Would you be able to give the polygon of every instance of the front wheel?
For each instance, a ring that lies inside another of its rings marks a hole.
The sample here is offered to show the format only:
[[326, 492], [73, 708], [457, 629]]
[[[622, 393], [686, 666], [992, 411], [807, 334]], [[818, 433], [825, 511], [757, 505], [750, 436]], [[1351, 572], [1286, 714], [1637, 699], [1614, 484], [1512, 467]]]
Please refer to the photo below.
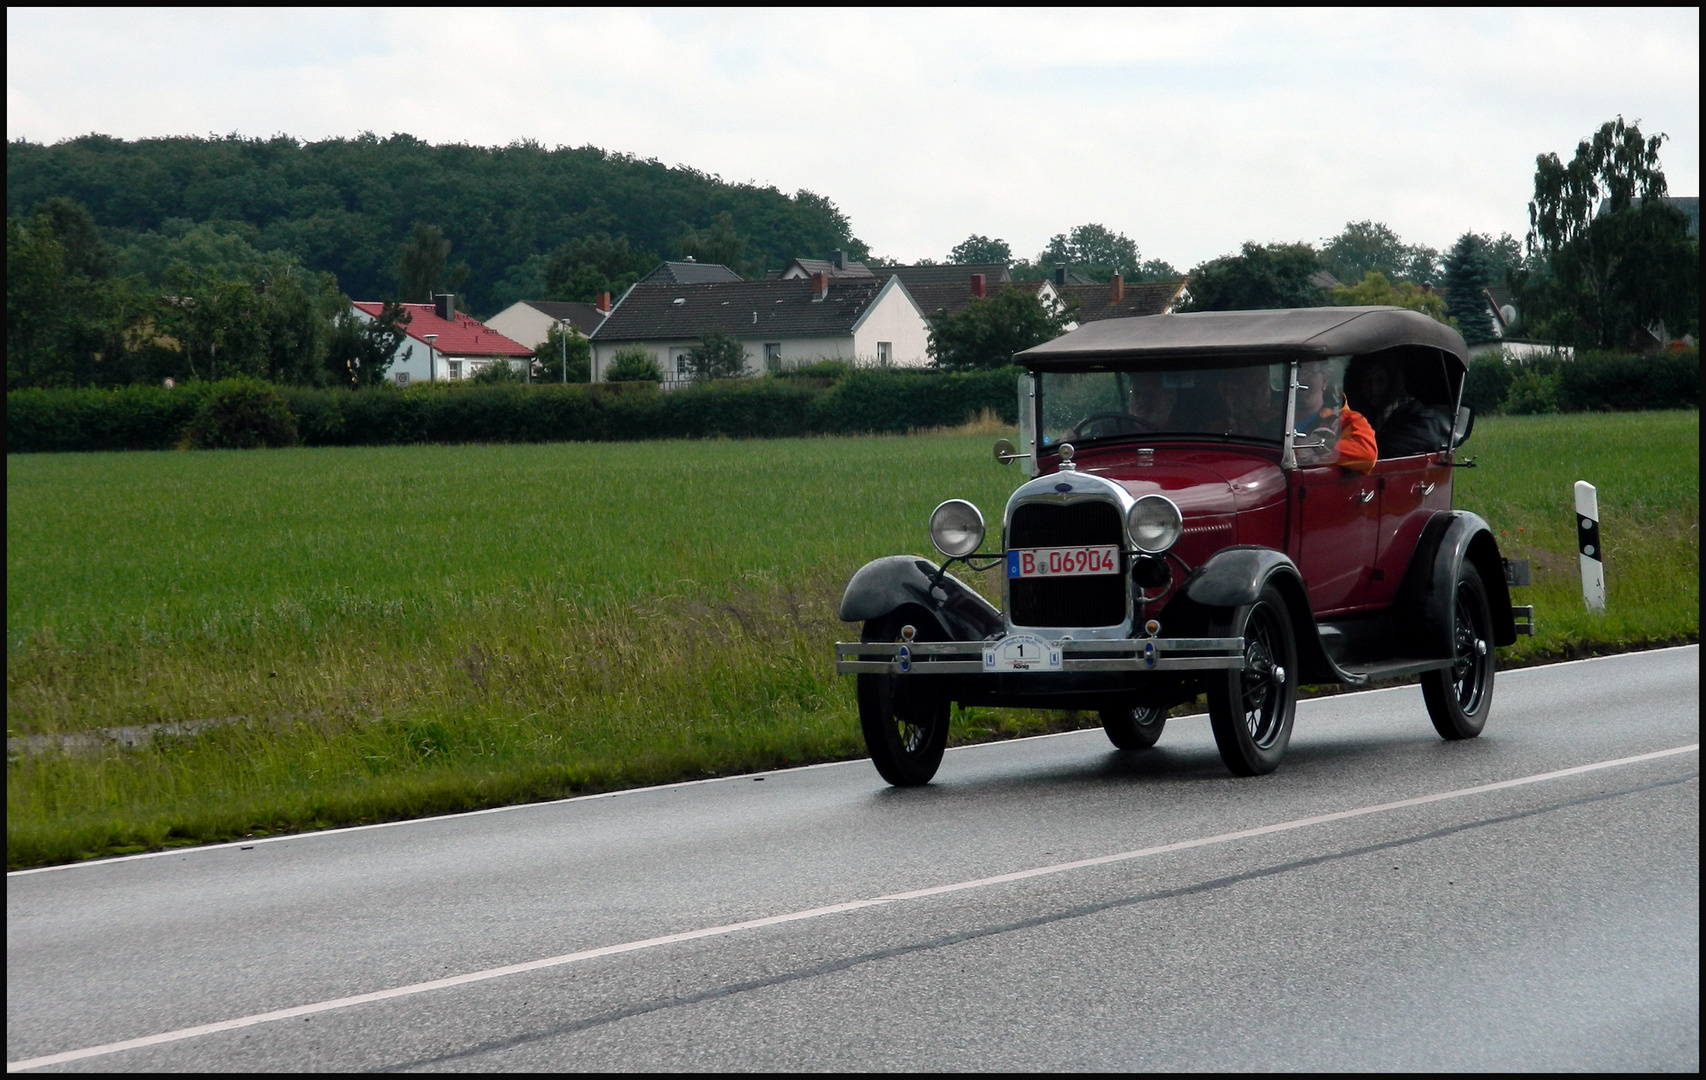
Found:
[[1270, 583], [1253, 604], [1231, 610], [1215, 621], [1212, 636], [1243, 638], [1244, 670], [1216, 673], [1209, 681], [1207, 701], [1213, 734], [1225, 765], [1237, 776], [1253, 776], [1269, 773], [1277, 767], [1286, 752], [1294, 721], [1297, 691], [1296, 639], [1284, 599]]
[[[863, 736], [873, 763], [883, 779], [893, 786], [919, 786], [931, 781], [944, 755], [949, 727], [950, 701], [930, 688], [927, 675], [860, 674], [857, 678], [857, 700]], [[903, 612], [871, 620], [864, 625], [861, 641], [896, 642], [902, 640], [901, 630], [908, 622], [915, 627], [917, 641], [946, 640], [934, 621], [920, 611], [909, 616]]]
[[1421, 678], [1424, 699], [1432, 722], [1443, 739], [1454, 741], [1479, 736], [1490, 712], [1496, 666], [1490, 609], [1485, 587], [1476, 568], [1465, 560], [1455, 584], [1453, 600], [1453, 665], [1447, 669], [1424, 673]]
[[1167, 710], [1161, 707], [1135, 707], [1137, 708], [1105, 709], [1099, 712], [1100, 720], [1109, 739], [1116, 748], [1127, 751], [1143, 750], [1153, 747], [1161, 736], [1165, 726]]

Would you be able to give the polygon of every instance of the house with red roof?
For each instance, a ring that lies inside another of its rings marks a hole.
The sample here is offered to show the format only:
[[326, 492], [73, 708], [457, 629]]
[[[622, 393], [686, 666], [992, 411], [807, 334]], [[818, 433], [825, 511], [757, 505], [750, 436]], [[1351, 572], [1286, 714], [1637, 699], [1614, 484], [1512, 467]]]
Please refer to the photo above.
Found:
[[[470, 378], [492, 363], [505, 363], [519, 371], [528, 369], [534, 350], [508, 338], [468, 315], [455, 311], [454, 295], [440, 293], [433, 304], [400, 304], [409, 316], [404, 339], [394, 355], [388, 374], [400, 387], [415, 381], [455, 381]], [[357, 316], [369, 321], [379, 316], [384, 306], [378, 302], [351, 302]]]

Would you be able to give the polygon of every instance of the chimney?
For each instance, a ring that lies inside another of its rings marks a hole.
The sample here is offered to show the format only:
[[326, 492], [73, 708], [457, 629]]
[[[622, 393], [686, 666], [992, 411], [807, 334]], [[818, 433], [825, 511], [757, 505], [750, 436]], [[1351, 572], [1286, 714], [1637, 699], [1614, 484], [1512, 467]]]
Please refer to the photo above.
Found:
[[814, 272], [811, 277], [814, 301], [820, 301], [826, 298], [829, 284], [829, 275], [822, 272]]
[[974, 297], [984, 297], [986, 294], [986, 278], [984, 274], [979, 273], [971, 274], [971, 292]]
[[1116, 305], [1123, 302], [1124, 290], [1123, 276], [1116, 272], [1112, 277], [1110, 285], [1110, 303]]
[[845, 251], [839, 250], [830, 252], [828, 261], [838, 270], [845, 270], [846, 255]]
[[611, 309], [611, 294], [607, 292], [602, 292], [596, 295], [595, 305], [598, 311], [608, 314]]
[[435, 315], [442, 320], [453, 322], [455, 318], [455, 295], [450, 293], [441, 293], [434, 296]]
[[1055, 265], [1054, 282], [1056, 286], [1064, 286], [1066, 283], [1066, 267], [1064, 263], [1058, 263]]

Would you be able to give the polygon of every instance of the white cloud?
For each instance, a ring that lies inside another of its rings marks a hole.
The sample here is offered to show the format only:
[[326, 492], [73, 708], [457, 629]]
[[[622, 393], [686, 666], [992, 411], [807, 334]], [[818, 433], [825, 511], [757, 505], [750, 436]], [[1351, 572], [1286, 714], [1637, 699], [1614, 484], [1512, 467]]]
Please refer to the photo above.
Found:
[[834, 198], [877, 252], [902, 257], [939, 256], [970, 232], [1002, 236], [1027, 255], [1072, 224], [1099, 220], [1181, 268], [1254, 240], [1321, 239], [1352, 219], [1383, 219], [1407, 239], [1443, 247], [1464, 230], [1522, 233], [1536, 153], [1569, 153], [1577, 140], [1617, 113], [1672, 136], [1663, 156], [1675, 192], [1698, 192], [1699, 11], [1024, 11], [1004, 9], [907, 12], [825, 9], [562, 12], [430, 8], [236, 12], [8, 10], [8, 137], [50, 141], [94, 130], [126, 137], [235, 131], [311, 138], [404, 130], [432, 142], [590, 144], [792, 190], [803, 186]]

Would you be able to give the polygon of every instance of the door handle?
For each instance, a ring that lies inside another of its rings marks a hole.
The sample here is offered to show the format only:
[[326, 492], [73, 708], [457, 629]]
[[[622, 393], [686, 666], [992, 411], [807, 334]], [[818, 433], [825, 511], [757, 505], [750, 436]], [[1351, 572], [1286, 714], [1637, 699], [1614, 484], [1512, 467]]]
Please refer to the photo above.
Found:
[[1424, 497], [1431, 495], [1436, 487], [1436, 483], [1423, 483], [1419, 482], [1413, 486], [1412, 491], [1418, 493]]
[[1375, 492], [1371, 489], [1367, 489], [1360, 492], [1357, 497], [1358, 501], [1365, 505], [1372, 501], [1375, 496]]

